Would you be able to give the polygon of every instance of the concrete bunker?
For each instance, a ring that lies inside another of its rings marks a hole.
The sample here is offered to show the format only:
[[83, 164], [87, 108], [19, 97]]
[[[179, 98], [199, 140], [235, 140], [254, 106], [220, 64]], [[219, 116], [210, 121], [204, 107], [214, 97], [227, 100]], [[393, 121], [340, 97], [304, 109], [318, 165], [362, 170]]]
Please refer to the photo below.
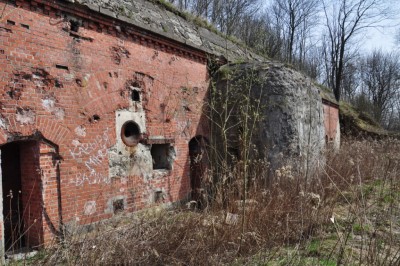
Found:
[[[167, 203], [181, 201], [190, 191], [188, 176], [193, 180], [192, 190], [200, 192], [209, 185], [204, 179], [200, 179], [207, 166], [204, 146], [207, 141], [199, 135], [188, 146], [188, 138], [201, 134], [209, 136], [209, 125], [203, 110], [204, 101], [208, 99], [209, 70], [207, 59], [215, 56], [220, 61], [250, 59], [265, 60], [228, 40], [230, 49], [224, 49], [227, 40], [198, 27], [160, 8], [152, 8], [153, 3], [135, 2], [139, 9], [132, 10], [132, 20], [119, 20], [119, 14], [111, 15], [122, 2], [114, 1], [93, 3], [87, 9], [88, 1], [40, 1], [32, 0], [17, 6], [3, 4], [11, 24], [25, 23], [31, 29], [29, 34], [24, 30], [14, 30], [4, 24], [7, 36], [12, 34], [22, 42], [6, 42], [0, 51], [6, 57], [13, 56], [16, 61], [8, 60], [4, 69], [0, 74], [1, 86], [6, 93], [1, 95], [3, 106], [0, 122], [3, 133], [0, 137], [4, 144], [10, 136], [31, 136], [41, 131], [51, 143], [42, 139], [28, 140], [13, 143], [19, 150], [20, 185], [14, 184], [22, 197], [27, 196], [29, 205], [22, 200], [22, 208], [30, 214], [22, 217], [24, 229], [29, 228], [28, 234], [24, 234], [25, 246], [45, 245], [61, 233], [66, 226], [76, 224], [82, 225], [106, 219], [120, 212], [139, 210], [155, 203]], [[50, 32], [60, 46], [48, 47], [43, 52], [43, 43], [49, 42], [49, 36], [42, 32]], [[167, 31], [156, 22], [158, 17], [181, 22], [177, 24], [167, 25]], [[141, 23], [144, 14], [153, 18], [150, 27]], [[60, 17], [58, 23], [51, 23], [54, 14]], [[29, 181], [32, 187], [24, 188], [25, 181]], [[188, 148], [192, 148], [190, 161], [188, 157]], [[141, 14], [140, 9], [153, 11]]]
[[[222, 66], [214, 77], [217, 90], [223, 93], [212, 95], [215, 102], [229, 102], [226, 110], [221, 107], [216, 112], [229, 112], [229, 119], [227, 123], [227, 145], [228, 157], [236, 157], [236, 160], [240, 160], [240, 156], [236, 156], [242, 145], [241, 136], [245, 129], [243, 121], [251, 121], [254, 125], [253, 132], [250, 143], [259, 149], [256, 153], [251, 154], [256, 158], [266, 159], [269, 163], [270, 174], [274, 174], [274, 171], [283, 167], [288, 167], [295, 172], [311, 176], [324, 164], [325, 138], [324, 116], [321, 96], [318, 87], [307, 77], [281, 64], [272, 62], [256, 63], [229, 64]], [[215, 128], [215, 141], [222, 144], [221, 133]], [[251, 116], [244, 112], [239, 106], [247, 106], [255, 115]], [[239, 96], [245, 100], [238, 100]]]

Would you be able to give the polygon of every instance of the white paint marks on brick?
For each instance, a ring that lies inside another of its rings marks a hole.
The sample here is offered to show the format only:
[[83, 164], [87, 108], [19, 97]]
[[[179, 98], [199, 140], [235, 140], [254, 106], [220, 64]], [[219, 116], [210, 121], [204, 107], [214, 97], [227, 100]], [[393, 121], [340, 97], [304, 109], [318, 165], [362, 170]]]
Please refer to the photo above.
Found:
[[45, 109], [46, 110], [50, 112], [54, 109], [55, 105], [55, 99], [53, 98], [44, 98], [46, 99], [42, 99], [42, 105]]
[[87, 201], [84, 206], [84, 214], [87, 215], [91, 215], [95, 213], [96, 211], [96, 202], [94, 201]]
[[75, 147], [77, 147], [81, 145], [81, 142], [78, 140], [76, 139], [72, 141], [72, 145]]
[[63, 120], [65, 116], [65, 113], [63, 109], [55, 106], [56, 102], [55, 98], [49, 97], [48, 98], [42, 99], [42, 105], [46, 111], [50, 112], [51, 113], [59, 120]]
[[68, 73], [64, 74], [64, 79], [67, 81], [73, 81], [75, 79], [75, 75], [73, 74]]
[[6, 131], [7, 127], [7, 123], [5, 119], [1, 117], [0, 118], [0, 127], [1, 129], [5, 129]]
[[65, 112], [64, 111], [62, 108], [56, 108], [53, 113], [55, 115], [56, 119], [61, 120], [63, 120], [65, 116]]
[[83, 126], [79, 126], [75, 128], [75, 134], [80, 137], [85, 137], [86, 135], [86, 128]]
[[16, 117], [16, 121], [24, 125], [30, 124], [34, 124], [35, 122], [35, 114], [32, 110], [27, 108], [23, 109], [21, 108], [17, 108]]

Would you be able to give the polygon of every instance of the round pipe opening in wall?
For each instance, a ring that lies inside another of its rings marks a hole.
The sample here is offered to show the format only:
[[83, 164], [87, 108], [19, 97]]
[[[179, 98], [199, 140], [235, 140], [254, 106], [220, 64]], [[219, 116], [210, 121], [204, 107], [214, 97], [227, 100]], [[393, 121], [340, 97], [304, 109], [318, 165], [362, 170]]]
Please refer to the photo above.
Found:
[[133, 121], [128, 121], [124, 123], [121, 129], [121, 138], [124, 144], [128, 146], [133, 146], [137, 144], [140, 139], [141, 134], [139, 125]]

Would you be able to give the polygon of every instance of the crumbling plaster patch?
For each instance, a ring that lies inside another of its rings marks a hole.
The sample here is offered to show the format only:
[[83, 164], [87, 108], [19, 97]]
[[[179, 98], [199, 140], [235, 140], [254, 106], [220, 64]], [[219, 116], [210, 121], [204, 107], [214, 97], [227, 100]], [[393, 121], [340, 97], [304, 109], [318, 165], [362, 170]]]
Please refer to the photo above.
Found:
[[81, 137], [85, 137], [86, 135], [86, 128], [82, 125], [77, 127], [76, 127], [74, 131], [77, 136]]
[[109, 174], [110, 178], [116, 177], [139, 176], [144, 178], [144, 180], [148, 180], [152, 177], [152, 173], [153, 167], [151, 154], [150, 150], [150, 146], [139, 143], [134, 147], [130, 148], [128, 147], [122, 151], [118, 151], [115, 147], [111, 148], [109, 152]]
[[19, 108], [18, 106], [16, 113], [16, 121], [24, 125], [30, 124], [34, 124], [35, 122], [36, 115], [35, 112], [28, 108]]
[[62, 108], [54, 106], [56, 105], [56, 99], [52, 97], [47, 97], [43, 99], [42, 100], [42, 105], [46, 111], [50, 112], [51, 113], [59, 120], [63, 120], [65, 116], [65, 112]]
[[87, 201], [84, 206], [84, 214], [87, 215], [91, 215], [95, 213], [96, 211], [96, 201]]
[[8, 125], [8, 124], [4, 118], [2, 117], [0, 117], [0, 128], [6, 130]]
[[144, 111], [136, 112], [129, 110], [118, 110], [116, 113], [116, 145], [109, 150], [109, 174], [110, 178], [116, 177], [137, 176], [141, 176], [148, 177], [152, 171], [152, 160], [149, 146], [139, 143], [133, 147], [129, 147], [124, 144], [121, 137], [121, 131], [122, 127], [126, 122], [131, 121], [135, 122], [139, 126], [141, 135], [146, 133], [145, 115]]

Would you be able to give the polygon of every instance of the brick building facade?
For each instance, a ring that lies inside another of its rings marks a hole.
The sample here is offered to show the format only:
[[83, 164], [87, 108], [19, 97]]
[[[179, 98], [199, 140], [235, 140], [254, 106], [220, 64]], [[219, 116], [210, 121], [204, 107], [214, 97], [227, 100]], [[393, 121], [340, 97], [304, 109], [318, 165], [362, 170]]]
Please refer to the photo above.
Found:
[[121, 212], [130, 212], [158, 204], [175, 202], [189, 197], [191, 191], [190, 172], [190, 154], [199, 154], [197, 144], [208, 138], [208, 122], [203, 114], [209, 83], [207, 63], [210, 56], [220, 57], [224, 46], [229, 46], [224, 57], [232, 60], [237, 56], [259, 59], [255, 54], [248, 54], [230, 42], [223, 42], [213, 33], [204, 29], [199, 30], [203, 35], [198, 37], [186, 27], [188, 40], [169, 35], [180, 26], [173, 25], [170, 32], [163, 23], [157, 30], [150, 23], [142, 26], [100, 8], [59, 0], [18, 0], [14, 1], [0, 0], [0, 127], [2, 198], [0, 206], [0, 234], [5, 250], [14, 244], [32, 247], [46, 245], [67, 226], [79, 226], [107, 219]]
[[[6, 249], [16, 242], [29, 246], [39, 246], [49, 242], [56, 235], [61, 233], [62, 225], [73, 224], [82, 225], [109, 218], [121, 211], [133, 211], [156, 204], [174, 202], [186, 198], [190, 190], [189, 141], [196, 136], [207, 136], [207, 124], [202, 116], [203, 102], [207, 94], [208, 80], [206, 53], [151, 34], [90, 10], [59, 1], [0, 1], [0, 90], [0, 134], [3, 194], [1, 234]], [[16, 227], [16, 221], [20, 221], [17, 230], [9, 230], [10, 226]]]

